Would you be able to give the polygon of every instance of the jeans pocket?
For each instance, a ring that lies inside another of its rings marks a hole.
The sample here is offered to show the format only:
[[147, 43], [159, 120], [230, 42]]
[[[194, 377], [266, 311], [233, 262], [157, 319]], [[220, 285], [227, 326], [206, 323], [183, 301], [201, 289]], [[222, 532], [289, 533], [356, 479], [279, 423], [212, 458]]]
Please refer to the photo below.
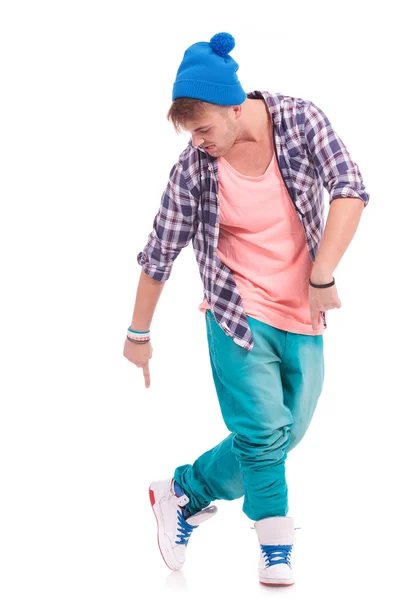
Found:
[[210, 352], [213, 356], [215, 352], [214, 347], [214, 338], [212, 328], [212, 321], [214, 317], [213, 316], [211, 312], [211, 310], [207, 309], [206, 312], [206, 321], [207, 339], [209, 347]]

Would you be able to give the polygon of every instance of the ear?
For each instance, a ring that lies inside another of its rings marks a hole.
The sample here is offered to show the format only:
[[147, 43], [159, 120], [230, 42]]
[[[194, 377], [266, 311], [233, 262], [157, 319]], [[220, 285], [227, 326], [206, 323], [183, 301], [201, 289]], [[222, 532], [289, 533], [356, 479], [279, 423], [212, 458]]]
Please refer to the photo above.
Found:
[[233, 116], [235, 119], [239, 118], [242, 114], [242, 105], [240, 104], [241, 105], [236, 105], [231, 107], [233, 111]]

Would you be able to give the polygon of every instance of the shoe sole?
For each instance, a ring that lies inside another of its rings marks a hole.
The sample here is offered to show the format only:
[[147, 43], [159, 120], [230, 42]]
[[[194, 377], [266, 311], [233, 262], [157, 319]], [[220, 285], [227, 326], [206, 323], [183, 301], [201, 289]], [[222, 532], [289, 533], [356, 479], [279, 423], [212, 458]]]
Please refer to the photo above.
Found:
[[168, 551], [163, 542], [165, 535], [163, 521], [161, 514], [157, 510], [157, 502], [159, 500], [156, 496], [156, 490], [149, 486], [149, 496], [153, 512], [156, 519], [157, 525], [157, 540], [159, 549], [162, 557], [166, 565], [170, 570], [174, 571], [178, 571], [183, 567], [175, 567], [168, 563], [166, 556], [168, 555]]
[[260, 583], [263, 585], [267, 585], [273, 587], [289, 587], [289, 586], [294, 584], [294, 581], [261, 581], [261, 579], [260, 578]]
[[292, 585], [294, 585], [294, 581], [289, 583], [279, 583], [265, 582], [260, 580], [260, 584], [267, 586], [276, 587], [288, 587]]

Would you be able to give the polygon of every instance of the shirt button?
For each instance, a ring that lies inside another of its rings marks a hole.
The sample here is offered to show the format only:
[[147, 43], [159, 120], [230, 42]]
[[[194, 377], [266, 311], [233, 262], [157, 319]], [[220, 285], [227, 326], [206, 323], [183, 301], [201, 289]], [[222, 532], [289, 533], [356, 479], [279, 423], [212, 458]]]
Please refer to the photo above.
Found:
[[219, 199], [219, 195], [217, 193], [216, 195], [216, 199], [218, 200]]
[[213, 255], [216, 256], [217, 256], [217, 252], [213, 252]]
[[218, 228], [219, 227], [219, 223], [216, 223], [215, 226], [216, 227]]
[[211, 171], [212, 170], [211, 165], [208, 165], [208, 170]]

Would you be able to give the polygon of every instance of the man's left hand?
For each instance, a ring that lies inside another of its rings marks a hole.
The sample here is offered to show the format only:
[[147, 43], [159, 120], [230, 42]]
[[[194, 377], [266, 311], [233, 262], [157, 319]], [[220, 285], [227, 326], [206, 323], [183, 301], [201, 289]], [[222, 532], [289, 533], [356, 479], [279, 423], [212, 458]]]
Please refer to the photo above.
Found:
[[[309, 285], [309, 298], [310, 312], [312, 324], [312, 328], [315, 333], [318, 329], [318, 323], [319, 313], [332, 309], [341, 307], [341, 302], [338, 295], [336, 285], [326, 288], [315, 288]], [[321, 282], [315, 281], [311, 278], [311, 282], [318, 284]]]

